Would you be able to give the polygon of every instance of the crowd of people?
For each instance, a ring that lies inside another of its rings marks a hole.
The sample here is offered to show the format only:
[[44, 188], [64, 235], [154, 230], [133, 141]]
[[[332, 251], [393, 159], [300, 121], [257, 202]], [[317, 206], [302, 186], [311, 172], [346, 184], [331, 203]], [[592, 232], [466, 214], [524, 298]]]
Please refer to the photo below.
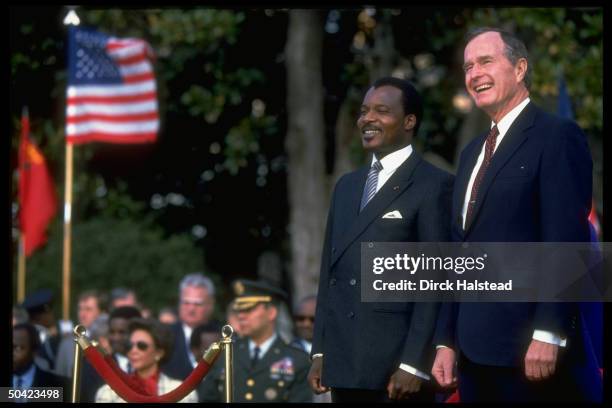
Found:
[[[287, 296], [282, 290], [262, 281], [238, 280], [233, 285], [234, 297], [225, 310], [225, 321], [217, 320], [213, 315], [218, 306], [213, 281], [199, 272], [183, 276], [178, 289], [179, 299], [177, 308], [161, 308], [156, 316], [139, 302], [137, 294], [133, 289], [115, 288], [107, 294], [97, 290], [90, 290], [80, 293], [77, 299], [77, 323], [85, 327], [87, 334], [105, 354], [110, 356], [132, 381], [151, 395], [162, 395], [178, 387], [196, 366], [212, 343], [221, 340], [221, 327], [229, 323], [235, 332], [235, 379], [234, 397], [236, 401], [285, 401], [306, 402], [325, 400], [311, 392], [306, 380], [314, 323], [316, 296], [309, 296], [298, 302], [292, 317], [287, 311]], [[53, 308], [54, 298], [51, 290], [43, 289], [29, 293], [24, 302], [13, 307], [13, 388], [60, 386], [64, 388], [64, 399], [69, 400], [74, 356], [73, 325], [56, 319]], [[100, 376], [87, 360], [83, 358], [79, 395], [80, 402], [119, 402], [123, 401]], [[200, 386], [179, 402], [223, 402], [223, 359], [218, 359]], [[258, 356], [252, 355], [257, 348]]]

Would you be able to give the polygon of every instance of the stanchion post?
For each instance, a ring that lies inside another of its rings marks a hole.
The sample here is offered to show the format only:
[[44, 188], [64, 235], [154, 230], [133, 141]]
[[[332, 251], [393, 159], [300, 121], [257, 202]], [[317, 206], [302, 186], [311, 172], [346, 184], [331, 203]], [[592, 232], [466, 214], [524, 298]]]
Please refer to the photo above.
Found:
[[81, 325], [77, 325], [74, 329], [75, 338], [74, 359], [72, 378], [71, 403], [75, 403], [79, 402], [80, 394], [81, 359], [82, 355], [81, 345], [79, 343], [79, 339], [85, 335], [86, 329]]
[[233, 360], [232, 337], [234, 330], [230, 325], [225, 325], [222, 329], [222, 338], [221, 342], [223, 346], [224, 350], [225, 358], [225, 402], [229, 403], [233, 402]]

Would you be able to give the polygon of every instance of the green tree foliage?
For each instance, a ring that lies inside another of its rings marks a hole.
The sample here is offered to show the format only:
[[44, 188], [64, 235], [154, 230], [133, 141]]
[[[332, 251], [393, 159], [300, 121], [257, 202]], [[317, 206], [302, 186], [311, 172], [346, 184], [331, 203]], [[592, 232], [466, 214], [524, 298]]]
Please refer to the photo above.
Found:
[[[226, 129], [226, 156], [222, 166], [218, 170], [236, 174], [240, 168], [246, 167], [253, 153], [258, 151], [260, 138], [264, 134], [274, 134], [277, 130], [275, 116], [269, 116], [262, 112], [250, 114], [251, 101], [244, 100], [243, 95], [252, 85], [264, 83], [264, 78], [260, 70], [250, 66], [245, 58], [245, 66], [231, 67], [227, 60], [227, 50], [238, 41], [241, 25], [245, 19], [245, 12], [215, 9], [148, 9], [144, 10], [84, 10], [82, 14], [87, 22], [120, 36], [134, 36], [146, 38], [156, 51], [162, 115], [165, 108], [173, 112], [186, 111], [190, 116], [203, 121], [203, 126], [216, 124], [223, 114], [241, 112], [242, 119], [237, 121], [235, 126]], [[249, 149], [236, 148], [236, 137], [248, 140]]]
[[[115, 287], [121, 286], [134, 289], [144, 305], [155, 310], [165, 306], [176, 306], [178, 299], [178, 283], [185, 274], [204, 270], [204, 260], [201, 252], [195, 247], [191, 238], [185, 235], [165, 236], [164, 232], [147, 218], [134, 216], [141, 206], [124, 194], [112, 192], [106, 200], [105, 208], [98, 216], [85, 220], [81, 220], [73, 225], [71, 314], [75, 317], [76, 299], [80, 291], [94, 288], [107, 291]], [[51, 229], [49, 243], [27, 260], [27, 291], [42, 287], [50, 287], [61, 298], [62, 254], [63, 243], [62, 224], [60, 220], [56, 220]]]

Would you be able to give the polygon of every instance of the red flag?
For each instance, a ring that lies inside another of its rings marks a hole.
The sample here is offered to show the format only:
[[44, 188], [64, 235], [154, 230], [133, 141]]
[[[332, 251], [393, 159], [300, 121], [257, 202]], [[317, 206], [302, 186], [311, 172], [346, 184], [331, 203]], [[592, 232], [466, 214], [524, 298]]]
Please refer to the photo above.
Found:
[[26, 110], [22, 115], [22, 126], [19, 153], [19, 203], [20, 207], [19, 216], [20, 228], [25, 237], [25, 255], [29, 256], [33, 251], [46, 242], [46, 230], [50, 221], [57, 211], [57, 198], [52, 179], [43, 156], [37, 147], [29, 138], [30, 123]]

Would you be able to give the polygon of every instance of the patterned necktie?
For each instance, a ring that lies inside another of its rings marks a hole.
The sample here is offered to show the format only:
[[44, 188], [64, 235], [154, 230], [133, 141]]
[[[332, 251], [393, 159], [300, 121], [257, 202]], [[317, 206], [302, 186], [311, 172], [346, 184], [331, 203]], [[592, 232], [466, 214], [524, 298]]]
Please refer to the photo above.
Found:
[[496, 143], [496, 139], [499, 134], [496, 124], [490, 131], [486, 138], [484, 158], [473, 183], [467, 210], [465, 224], [465, 229], [471, 224], [472, 219], [479, 188], [492, 158]]
[[260, 349], [257, 345], [254, 349], [254, 352], [253, 357], [251, 360], [251, 368], [254, 368], [259, 358]]
[[360, 208], [360, 213], [376, 193], [377, 189], [378, 180], [378, 176], [383, 167], [380, 161], [376, 161], [371, 167], [368, 173], [361, 201]]

